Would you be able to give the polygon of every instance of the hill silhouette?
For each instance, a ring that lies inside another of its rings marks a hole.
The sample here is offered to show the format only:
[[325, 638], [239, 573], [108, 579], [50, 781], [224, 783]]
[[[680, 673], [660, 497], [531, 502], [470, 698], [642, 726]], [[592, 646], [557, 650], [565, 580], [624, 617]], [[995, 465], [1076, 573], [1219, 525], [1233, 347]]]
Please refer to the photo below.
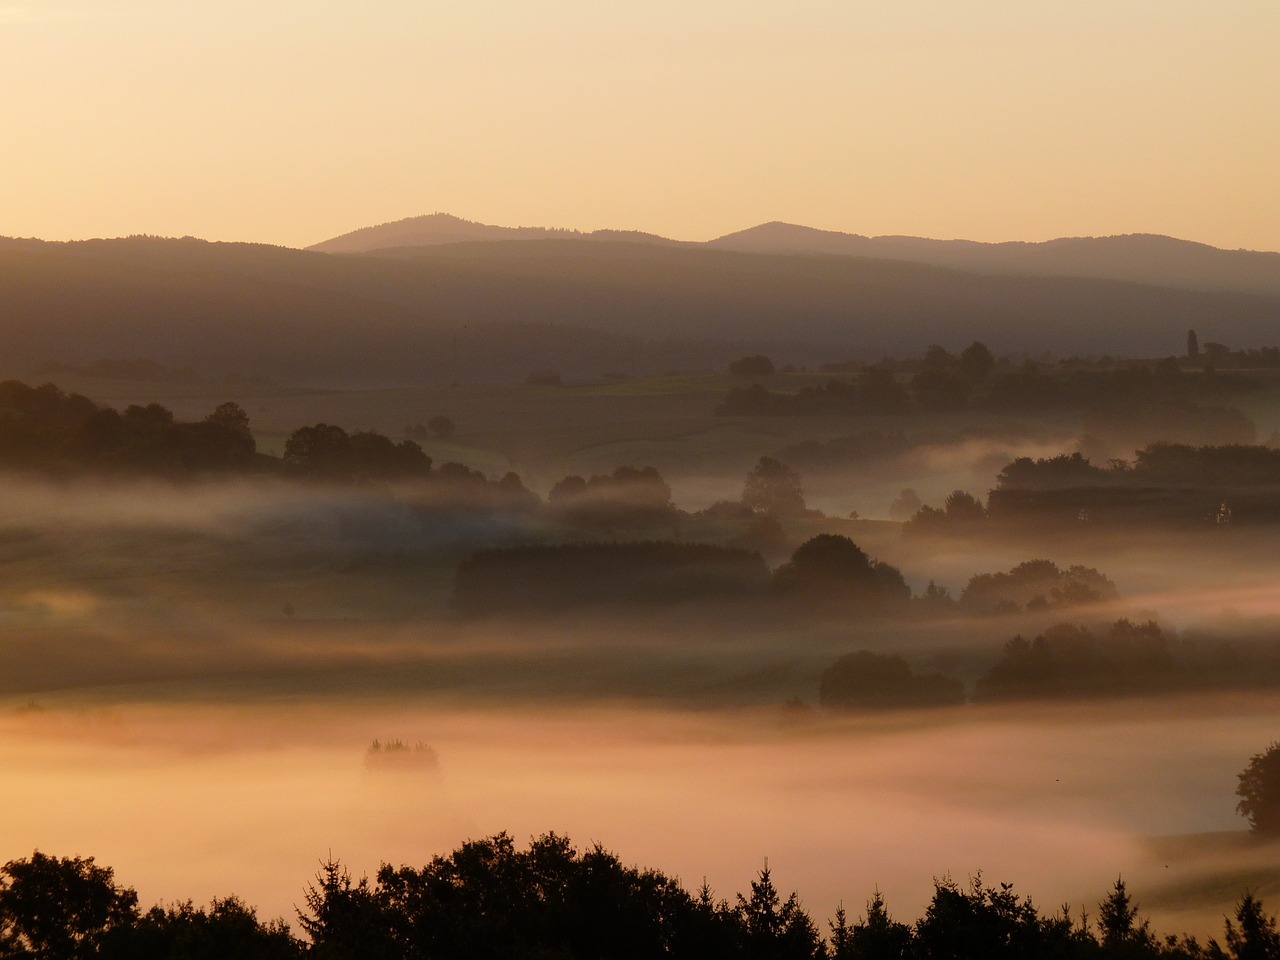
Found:
[[1280, 295], [1280, 253], [1217, 249], [1209, 245], [1152, 234], [1064, 238], [1037, 243], [1021, 242], [985, 243], [962, 240], [935, 240], [905, 236], [869, 237], [773, 222], [711, 240], [707, 245], [720, 249], [760, 253], [799, 253], [898, 259], [973, 272], [1002, 275], [1091, 277], [1197, 289]]
[[308, 250], [330, 253], [364, 253], [403, 247], [426, 246], [464, 242], [501, 240], [574, 239], [645, 242], [667, 245], [678, 245], [682, 242], [639, 231], [603, 230], [585, 233], [577, 230], [536, 227], [506, 227], [483, 224], [439, 212], [359, 229], [307, 247]]
[[365, 228], [313, 245], [307, 249], [333, 253], [399, 253], [399, 248], [482, 241], [552, 239], [619, 240], [762, 254], [803, 254], [901, 260], [989, 275], [1077, 277], [1118, 280], [1191, 289], [1223, 291], [1280, 296], [1280, 253], [1220, 249], [1204, 244], [1151, 234], [1064, 238], [1036, 243], [1019, 241], [995, 243], [900, 236], [867, 236], [773, 221], [701, 243], [678, 241], [636, 231], [603, 230], [587, 233], [572, 230], [525, 227], [510, 228], [477, 223], [440, 213]]
[[249, 373], [284, 379], [366, 383], [522, 379], [533, 369], [554, 369], [567, 376], [596, 376], [613, 369], [642, 375], [674, 368], [719, 370], [737, 356], [766, 352], [777, 361], [805, 364], [916, 353], [929, 342], [957, 345], [980, 339], [994, 350], [1158, 356], [1181, 352], [1190, 326], [1209, 339], [1240, 345], [1273, 343], [1280, 297], [1197, 291], [1083, 278], [984, 276], [920, 264], [863, 258], [752, 254], [709, 248], [576, 239], [476, 242], [402, 248], [376, 256], [327, 254], [261, 245], [135, 237], [67, 243], [17, 240], [0, 241], [0, 272], [8, 365], [33, 367], [48, 361], [83, 364], [105, 357], [136, 356], [204, 374]]

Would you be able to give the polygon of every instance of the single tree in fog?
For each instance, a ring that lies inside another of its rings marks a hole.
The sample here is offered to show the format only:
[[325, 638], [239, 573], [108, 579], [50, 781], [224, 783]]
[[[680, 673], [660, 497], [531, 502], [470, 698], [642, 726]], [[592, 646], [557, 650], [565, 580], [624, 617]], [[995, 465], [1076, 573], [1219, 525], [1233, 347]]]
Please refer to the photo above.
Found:
[[1273, 836], [1280, 835], [1280, 741], [1275, 741], [1262, 753], [1253, 756], [1247, 766], [1238, 776], [1239, 783], [1235, 792], [1240, 798], [1236, 810], [1248, 819], [1252, 830], [1259, 835]]
[[761, 457], [757, 464], [746, 477], [742, 498], [742, 502], [756, 512], [768, 514], [778, 517], [790, 517], [802, 515], [807, 511], [799, 475], [793, 469], [777, 460], [769, 457]]

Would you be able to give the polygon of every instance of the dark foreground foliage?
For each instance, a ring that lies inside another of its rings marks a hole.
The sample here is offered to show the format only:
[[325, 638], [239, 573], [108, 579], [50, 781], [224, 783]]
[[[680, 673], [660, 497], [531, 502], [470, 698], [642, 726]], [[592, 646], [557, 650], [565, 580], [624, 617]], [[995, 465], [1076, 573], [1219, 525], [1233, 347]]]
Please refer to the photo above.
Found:
[[733, 901], [717, 900], [705, 884], [695, 894], [657, 870], [626, 866], [598, 844], [580, 851], [564, 837], [546, 833], [521, 851], [506, 833], [466, 843], [420, 868], [382, 866], [375, 878], [354, 880], [337, 861], [324, 862], [296, 915], [305, 939], [296, 937], [282, 920], [260, 921], [253, 909], [232, 896], [200, 909], [187, 902], [140, 911], [134, 890], [117, 885], [112, 871], [88, 858], [54, 858], [38, 852], [0, 867], [0, 958], [178, 960], [318, 958], [348, 960], [523, 960], [558, 957], [567, 960], [677, 960], [1076, 960], [1272, 960], [1280, 956], [1280, 932], [1259, 901], [1246, 892], [1223, 930], [1225, 946], [1178, 936], [1156, 937], [1120, 879], [1098, 906], [1095, 921], [1064, 908], [1047, 915], [1009, 885], [987, 886], [978, 875], [962, 886], [948, 878], [935, 881], [934, 893], [923, 917], [910, 924], [893, 919], [878, 891], [852, 924], [841, 907], [822, 933], [793, 893], [785, 897], [775, 887], [768, 867]]

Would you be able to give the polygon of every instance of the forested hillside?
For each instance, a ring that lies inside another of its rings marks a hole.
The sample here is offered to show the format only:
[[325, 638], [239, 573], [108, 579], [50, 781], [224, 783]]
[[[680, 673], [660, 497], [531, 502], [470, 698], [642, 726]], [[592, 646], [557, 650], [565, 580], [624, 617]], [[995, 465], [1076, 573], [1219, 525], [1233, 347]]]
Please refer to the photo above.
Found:
[[278, 378], [356, 382], [494, 381], [551, 368], [567, 376], [717, 369], [740, 354], [767, 348], [778, 361], [805, 365], [915, 351], [921, 342], [966, 343], [979, 338], [998, 353], [1054, 351], [1159, 356], [1180, 352], [1187, 328], [1228, 344], [1268, 342], [1280, 313], [1280, 300], [1261, 296], [1197, 292], [1101, 280], [981, 276], [910, 263], [841, 257], [759, 255], [628, 242], [600, 243], [583, 240], [502, 241], [403, 249], [398, 255], [338, 256], [257, 245], [137, 238], [64, 244], [9, 240], [0, 244], [0, 278], [8, 363], [15, 369], [45, 362], [84, 363], [107, 357], [143, 356], [205, 375], [248, 373]]

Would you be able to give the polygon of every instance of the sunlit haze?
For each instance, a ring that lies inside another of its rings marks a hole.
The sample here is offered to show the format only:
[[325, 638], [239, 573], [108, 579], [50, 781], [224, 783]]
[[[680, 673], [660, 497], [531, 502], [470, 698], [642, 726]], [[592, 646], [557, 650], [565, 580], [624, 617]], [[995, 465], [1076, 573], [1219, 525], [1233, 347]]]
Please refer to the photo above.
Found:
[[497, 224], [636, 229], [699, 241], [771, 219], [857, 233], [1000, 240], [1144, 232], [1167, 234], [1229, 248], [1280, 250], [1280, 112], [1274, 108], [1280, 87], [1280, 6], [1269, 0], [1044, 3], [936, 0], [905, 4], [854, 2], [500, 2], [477, 0], [176, 4], [154, 0], [35, 0], [0, 3], [0, 82], [5, 90], [0, 234], [63, 239], [143, 233], [305, 245], [363, 226], [436, 210]]

